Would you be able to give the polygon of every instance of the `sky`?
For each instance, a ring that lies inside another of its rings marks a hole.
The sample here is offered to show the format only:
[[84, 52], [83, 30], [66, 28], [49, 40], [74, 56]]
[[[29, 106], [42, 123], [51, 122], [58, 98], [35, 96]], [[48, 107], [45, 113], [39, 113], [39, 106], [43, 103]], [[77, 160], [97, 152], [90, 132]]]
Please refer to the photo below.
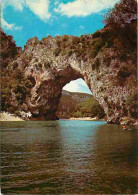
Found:
[[[0, 0], [1, 4], [1, 26], [4, 31], [8, 34], [13, 36], [16, 42], [17, 46], [24, 47], [28, 39], [33, 38], [31, 37], [37, 36], [39, 40], [49, 35], [53, 36], [60, 35], [73, 35], [80, 36], [83, 34], [88, 34], [93, 33], [98, 30], [104, 27], [104, 25], [102, 22], [104, 14], [116, 4], [120, 0]], [[91, 93], [86, 84], [82, 79], [75, 80], [77, 81], [72, 81], [63, 88], [69, 91], [75, 91], [82, 92]]]

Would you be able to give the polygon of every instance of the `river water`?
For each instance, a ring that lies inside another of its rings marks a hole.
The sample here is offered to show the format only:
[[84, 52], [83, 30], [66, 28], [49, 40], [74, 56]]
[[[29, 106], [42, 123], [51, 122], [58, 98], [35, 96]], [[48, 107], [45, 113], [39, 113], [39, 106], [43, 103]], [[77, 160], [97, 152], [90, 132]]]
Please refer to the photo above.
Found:
[[66, 121], [47, 121], [5, 122], [1, 122], [1, 186], [3, 194], [134, 194], [138, 193], [137, 188], [137, 161], [136, 157], [137, 153], [137, 134], [136, 130], [130, 131], [122, 130], [120, 125], [107, 125], [106, 122], [90, 121]]

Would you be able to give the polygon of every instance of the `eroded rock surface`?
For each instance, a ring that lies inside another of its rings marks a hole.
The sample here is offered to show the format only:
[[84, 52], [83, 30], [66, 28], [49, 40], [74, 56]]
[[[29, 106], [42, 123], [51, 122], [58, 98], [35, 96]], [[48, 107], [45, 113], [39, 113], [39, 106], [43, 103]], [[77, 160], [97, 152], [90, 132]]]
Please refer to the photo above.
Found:
[[[72, 36], [50, 37], [44, 38], [40, 41], [35, 37], [29, 40], [28, 41], [24, 49], [9, 65], [7, 71], [18, 71], [22, 75], [23, 79], [29, 80], [32, 84], [29, 88], [29, 92], [23, 98], [21, 104], [18, 100], [16, 91], [11, 89], [10, 103], [12, 107], [16, 107], [19, 111], [30, 112], [32, 113], [32, 119], [36, 118], [43, 119], [57, 119], [55, 113], [60, 100], [62, 89], [69, 81], [80, 78], [84, 79], [95, 97], [104, 109], [109, 123], [120, 123], [121, 117], [128, 116], [131, 118], [135, 118], [136, 108], [128, 102], [135, 98], [136, 90], [136, 44], [126, 39], [120, 41], [120, 37], [112, 32], [109, 32], [104, 29], [97, 32], [93, 35], [87, 35], [79, 37]], [[136, 36], [136, 32], [134, 30], [134, 36]], [[135, 26], [137, 24], [129, 24]], [[129, 28], [133, 28], [130, 25]], [[17, 105], [15, 106], [15, 101]]]

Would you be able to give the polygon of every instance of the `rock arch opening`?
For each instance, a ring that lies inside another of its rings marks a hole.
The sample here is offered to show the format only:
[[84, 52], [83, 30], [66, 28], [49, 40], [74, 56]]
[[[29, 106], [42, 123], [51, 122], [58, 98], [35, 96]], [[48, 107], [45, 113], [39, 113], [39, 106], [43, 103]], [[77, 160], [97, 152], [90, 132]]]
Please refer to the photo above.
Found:
[[64, 90], [71, 92], [78, 92], [83, 93], [92, 94], [92, 93], [85, 81], [81, 78], [75, 80], [73, 80], [69, 83], [68, 83], [63, 87], [63, 91]]
[[[100, 100], [99, 102], [99, 98], [97, 95], [97, 89], [95, 80], [91, 81], [89, 77], [92, 74], [87, 74], [87, 69], [86, 71], [87, 65], [85, 69], [81, 68], [81, 66], [80, 62], [76, 62], [72, 58], [70, 62], [63, 60], [65, 61], [61, 63], [63, 64], [58, 64], [50, 63], [49, 67], [46, 67], [47, 60], [43, 62], [41, 62], [41, 66], [40, 67], [40, 63], [37, 62], [26, 71], [26, 77], [31, 76], [35, 81], [35, 86], [31, 89], [31, 93], [27, 100], [27, 104], [32, 115], [32, 119], [41, 120], [55, 120], [63, 117], [59, 113], [57, 116], [58, 109], [58, 105], [60, 105], [60, 100], [62, 96], [62, 91], [65, 85], [74, 80], [82, 79], [87, 83], [84, 85], [89, 87], [89, 94], [91, 89], [94, 89], [94, 98], [93, 102], [95, 101], [96, 106], [100, 106], [101, 102]], [[91, 114], [90, 110], [92, 106], [92, 102], [90, 99], [86, 104], [84, 110], [75, 110], [75, 117], [95, 117], [96, 113]], [[101, 114], [99, 117], [105, 115], [100, 113], [104, 110], [98, 107], [100, 111], [96, 111], [97, 110], [93, 111]], [[71, 116], [67, 116], [67, 118], [72, 117], [73, 115]], [[72, 106], [76, 107], [76, 103]]]
[[56, 116], [60, 119], [67, 119], [71, 118], [72, 119], [79, 118], [83, 118], [87, 119], [87, 120], [91, 118], [100, 119], [104, 117], [105, 115], [104, 111], [99, 104], [97, 100], [93, 97], [92, 93], [86, 83], [83, 79], [76, 79], [78, 80], [73, 80], [69, 83], [64, 86], [62, 90], [62, 95], [59, 102], [56, 113]]
[[[75, 70], [70, 66], [66, 66], [61, 69], [58, 66], [58, 69], [53, 68], [53, 69], [46, 70], [40, 73], [40, 75], [36, 74], [37, 73], [32, 74], [32, 77], [34, 77], [36, 82], [36, 83], [31, 92], [31, 98], [29, 99], [28, 100], [29, 105], [32, 115], [33, 118], [38, 118], [44, 120], [54, 120], [59, 118], [56, 115], [57, 108], [60, 101], [60, 99], [62, 95], [62, 90], [65, 85], [71, 81], [74, 80], [81, 78], [83, 78], [83, 75], [79, 72]], [[43, 66], [42, 64], [42, 68], [43, 70]]]

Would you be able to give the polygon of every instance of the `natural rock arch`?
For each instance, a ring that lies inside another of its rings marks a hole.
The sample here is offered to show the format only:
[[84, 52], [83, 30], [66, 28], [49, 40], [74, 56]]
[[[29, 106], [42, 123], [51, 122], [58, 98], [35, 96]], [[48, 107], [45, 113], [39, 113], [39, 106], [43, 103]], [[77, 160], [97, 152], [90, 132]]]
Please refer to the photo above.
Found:
[[83, 75], [79, 72], [75, 70], [70, 66], [68, 65], [61, 68], [58, 67], [57, 70], [54, 66], [54, 69], [45, 69], [45, 64], [46, 63], [42, 64], [42, 71], [40, 74], [36, 71], [31, 69], [32, 73], [30, 75], [30, 72], [26, 72], [26, 76], [28, 77], [28, 75], [35, 79], [35, 84], [31, 91], [31, 98], [28, 99], [27, 104], [29, 108], [29, 109], [33, 115], [33, 117], [44, 119], [48, 119], [48, 120], [57, 118], [55, 114], [62, 94], [62, 90], [65, 85], [71, 81], [79, 78], [83, 78]]
[[[91, 90], [94, 96], [99, 102], [104, 109], [106, 114], [108, 115], [108, 120], [114, 122], [118, 123], [120, 119], [121, 114], [124, 114], [122, 109], [124, 100], [126, 100], [128, 96], [134, 92], [134, 88], [128, 88], [127, 82], [124, 86], [117, 85], [113, 85], [114, 77], [118, 74], [118, 69], [126, 64], [126, 62], [120, 60], [115, 52], [112, 48], [104, 48], [104, 53], [102, 50], [92, 59], [86, 58], [86, 56], [83, 58], [79, 58], [75, 52], [68, 56], [69, 50], [65, 48], [57, 54], [59, 47], [58, 43], [58, 39], [62, 41], [67, 38], [66, 42], [72, 43], [77, 37], [66, 36], [58, 38], [53, 38], [49, 36], [48, 38], [41, 41], [39, 41], [36, 37], [28, 41], [28, 42], [23, 53], [16, 61], [19, 65], [19, 69], [24, 67], [24, 74], [26, 78], [31, 77], [35, 79], [35, 84], [31, 91], [31, 97], [27, 99], [27, 104], [28, 108], [35, 117], [39, 116], [40, 117], [46, 119], [56, 119], [55, 113], [61, 96], [62, 88], [69, 82], [74, 79], [83, 78]], [[92, 40], [92, 35], [90, 35], [85, 37], [85, 39]], [[81, 48], [81, 45], [78, 38], [77, 40], [78, 48]], [[28, 60], [26, 66], [24, 62], [24, 58]], [[63, 56], [62, 51], [67, 51]]]
[[[30, 111], [33, 117], [44, 119], [56, 119], [55, 113], [61, 96], [62, 88], [70, 81], [80, 78], [84, 79], [96, 99], [97, 99], [107, 115], [108, 122], [113, 123], [119, 123], [123, 116], [129, 116], [129, 114], [126, 110], [126, 101], [130, 98], [130, 94], [135, 94], [136, 77], [135, 73], [136, 67], [136, 59], [128, 57], [129, 54], [125, 53], [125, 61], [119, 55], [124, 55], [124, 51], [118, 54], [120, 45], [118, 43], [112, 44], [109, 41], [111, 34], [108, 34], [104, 28], [103, 30], [93, 35], [87, 35], [79, 37], [65, 35], [60, 37], [58, 36], [54, 38], [50, 36], [46, 38], [44, 38], [40, 41], [35, 37], [29, 40], [28, 41], [23, 51], [18, 54], [10, 64], [9, 71], [19, 71], [25, 79], [29, 79], [32, 83], [29, 94], [27, 94], [23, 101], [22, 105], [19, 105], [19, 110], [22, 110], [26, 112]], [[12, 106], [17, 108], [19, 103], [18, 103], [15, 92], [12, 90], [10, 101]], [[135, 46], [131, 52], [135, 53]], [[118, 38], [112, 37], [113, 40]], [[131, 71], [127, 70], [131, 67]], [[126, 74], [121, 73], [126, 71]]]

